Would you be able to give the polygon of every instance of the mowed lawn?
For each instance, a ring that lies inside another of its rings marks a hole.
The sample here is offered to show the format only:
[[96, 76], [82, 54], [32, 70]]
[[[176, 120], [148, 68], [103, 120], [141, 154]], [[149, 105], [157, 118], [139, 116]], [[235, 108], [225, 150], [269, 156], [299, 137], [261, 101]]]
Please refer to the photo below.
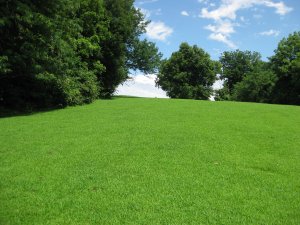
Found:
[[0, 225], [89, 224], [231, 224], [267, 224], [286, 225], [300, 224], [300, 107], [244, 103], [181, 100], [129, 98], [115, 98], [117, 99], [97, 101], [93, 104], [31, 115], [6, 118], [0, 118]]

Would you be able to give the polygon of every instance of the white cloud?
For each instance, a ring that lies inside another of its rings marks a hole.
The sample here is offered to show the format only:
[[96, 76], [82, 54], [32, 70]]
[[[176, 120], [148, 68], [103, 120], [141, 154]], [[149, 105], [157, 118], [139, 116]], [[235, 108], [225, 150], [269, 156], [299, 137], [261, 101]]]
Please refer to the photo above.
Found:
[[277, 13], [281, 15], [285, 15], [286, 14], [292, 10], [292, 8], [288, 7], [282, 2], [276, 3], [271, 0], [220, 0], [223, 2], [222, 3], [219, 8], [216, 9], [209, 12], [207, 8], [203, 8], [200, 15], [201, 17], [209, 19], [220, 20], [224, 18], [232, 19], [233, 21], [236, 17], [236, 14], [239, 10], [252, 7], [255, 5], [263, 5], [267, 7], [275, 8]]
[[[230, 39], [230, 35], [235, 32], [234, 27], [238, 25], [233, 23], [230, 21], [235, 21], [237, 17], [237, 13], [239, 10], [253, 7], [257, 5], [261, 5], [272, 8], [276, 8], [276, 13], [280, 15], [284, 15], [288, 13], [293, 9], [287, 6], [282, 2], [275, 2], [272, 0], [221, 0], [221, 5], [217, 9], [211, 10], [207, 8], [202, 8], [201, 10], [200, 17], [213, 20], [215, 24], [204, 27], [212, 32], [209, 36], [210, 39], [225, 43], [228, 47], [233, 48], [238, 47]], [[245, 21], [244, 17], [239, 17], [243, 23]], [[197, 0], [202, 3], [206, 0]], [[275, 33], [271, 35], [275, 35]]]
[[261, 35], [264, 36], [278, 36], [280, 33], [280, 31], [271, 29], [270, 30], [258, 33]]
[[151, 97], [164, 98], [168, 98], [165, 92], [161, 89], [156, 87], [155, 84], [156, 75], [145, 75], [139, 74], [141, 75], [132, 76], [132, 79], [126, 81], [123, 85], [119, 85], [116, 92], [117, 95], [138, 96], [136, 97]]
[[[173, 29], [170, 27], [169, 27], [162, 22], [160, 21], [151, 21], [146, 28], [146, 35], [151, 39], [163, 41], [166, 41], [167, 37], [168, 37], [173, 33]], [[160, 8], [155, 10], [151, 10], [151, 11], [146, 9], [137, 7], [141, 12], [145, 16], [146, 20], [150, 20], [151, 15], [155, 14], [156, 15], [162, 15], [162, 9]]]
[[237, 45], [230, 40], [230, 37], [232, 33], [235, 33], [234, 26], [236, 26], [236, 24], [233, 24], [231, 21], [227, 20], [218, 20], [214, 25], [210, 24], [204, 27], [206, 29], [211, 31], [212, 32], [209, 36], [209, 39], [221, 42], [225, 44], [230, 48], [234, 49], [237, 48]]
[[229, 47], [233, 49], [236, 49], [237, 47], [235, 43], [234, 43], [230, 40], [229, 40], [227, 36], [221, 33], [212, 33], [209, 35], [209, 39], [217, 41], [224, 43]]
[[142, 5], [156, 2], [159, 0], [145, 0], [143, 1], [138, 1], [137, 4]]
[[294, 9], [290, 7], [287, 7], [283, 2], [273, 3], [275, 2], [265, 0], [264, 3], [267, 7], [272, 7], [276, 9], [276, 13], [280, 15], [284, 15], [288, 13]]
[[155, 81], [157, 76], [153, 74], [146, 75], [142, 74], [138, 75], [137, 75], [133, 77], [132, 77], [134, 82], [137, 83], [143, 84], [154, 85], [155, 87]]
[[214, 33], [220, 33], [225, 35], [228, 36], [232, 33], [236, 32], [235, 31], [233, 26], [235, 25], [231, 23], [231, 22], [227, 20], [228, 21], [222, 21], [224, 20], [220, 21], [219, 21], [214, 25], [209, 24], [209, 25], [204, 28], [211, 31]]
[[151, 39], [163, 41], [167, 41], [165, 40], [173, 33], [173, 29], [164, 24], [163, 22], [159, 21], [158, 22], [152, 21], [146, 28], [146, 35]]
[[186, 11], [182, 11], [181, 14], [183, 16], [189, 16], [189, 13]]
[[216, 83], [214, 83], [212, 88], [214, 89], [212, 90], [219, 90], [223, 88], [224, 86], [224, 80], [221, 80], [219, 79], [214, 82]]

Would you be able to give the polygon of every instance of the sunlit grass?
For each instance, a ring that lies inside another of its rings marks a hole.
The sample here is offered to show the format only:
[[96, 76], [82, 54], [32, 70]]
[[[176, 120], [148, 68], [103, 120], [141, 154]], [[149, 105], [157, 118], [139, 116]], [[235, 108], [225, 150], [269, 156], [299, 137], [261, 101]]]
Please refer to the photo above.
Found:
[[90, 105], [75, 107], [27, 116], [23, 116], [0, 119], [0, 155], [1, 159], [0, 188], [0, 224], [176, 224], [300, 224], [300, 108], [295, 106], [287, 106], [241, 103], [160, 99], [119, 98], [112, 100], [98, 101]]

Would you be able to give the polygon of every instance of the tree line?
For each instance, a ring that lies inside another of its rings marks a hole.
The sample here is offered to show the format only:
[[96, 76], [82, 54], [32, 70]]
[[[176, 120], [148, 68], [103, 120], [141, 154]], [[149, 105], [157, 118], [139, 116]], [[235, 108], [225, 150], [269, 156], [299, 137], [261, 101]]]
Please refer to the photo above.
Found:
[[[226, 100], [289, 104], [300, 105], [300, 32], [296, 32], [281, 40], [275, 52], [274, 56], [270, 57], [268, 62], [264, 62], [258, 52], [244, 51], [237, 50], [224, 52], [218, 61], [211, 60], [210, 55], [201, 48], [182, 43], [179, 50], [173, 53], [169, 59], [161, 60], [162, 56], [155, 44], [141, 37], [148, 23], [141, 12], [134, 5], [134, 0], [8, 0], [0, 2], [0, 107], [5, 107], [17, 109], [29, 109], [55, 107], [61, 107], [89, 103], [98, 98], [110, 98], [114, 93], [118, 85], [127, 80], [130, 71], [139, 70], [144, 73], [158, 73], [156, 84], [166, 91], [169, 97], [174, 98], [207, 99], [214, 94], [216, 100]], [[212, 87], [217, 78], [217, 73], [224, 82], [224, 87], [215, 92]]]
[[98, 98], [110, 98], [118, 85], [126, 80], [130, 70], [139, 70], [145, 73], [152, 73], [157, 71], [161, 59], [161, 55], [154, 43], [139, 38], [145, 32], [145, 28], [148, 23], [141, 12], [134, 7], [134, 0], [7, 0], [0, 2], [0, 106], [22, 109], [53, 107], [89, 103]]
[[[268, 62], [262, 61], [260, 53], [256, 52], [235, 50], [236, 51], [225, 51], [218, 61], [211, 60], [210, 56], [202, 49], [196, 46], [190, 46], [186, 43], [182, 43], [178, 51], [173, 53], [169, 59], [163, 61], [156, 82], [157, 85], [167, 92], [167, 95], [172, 98], [177, 98], [198, 99], [207, 100], [211, 95], [215, 95], [215, 100], [220, 101], [238, 101], [268, 103], [300, 105], [300, 32], [295, 32], [280, 41], [274, 55], [270, 57]], [[216, 91], [213, 90], [212, 86], [217, 79], [217, 73], [224, 82], [223, 88]]]

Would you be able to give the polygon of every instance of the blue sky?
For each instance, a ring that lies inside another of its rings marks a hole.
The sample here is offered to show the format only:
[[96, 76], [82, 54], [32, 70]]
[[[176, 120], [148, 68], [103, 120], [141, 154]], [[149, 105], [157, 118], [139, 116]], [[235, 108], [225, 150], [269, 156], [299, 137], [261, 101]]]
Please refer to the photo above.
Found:
[[[171, 53], [178, 50], [179, 46], [182, 42], [186, 42], [197, 45], [209, 53], [213, 59], [217, 60], [223, 51], [230, 51], [235, 49], [257, 51], [261, 53], [264, 60], [273, 55], [278, 43], [282, 38], [295, 31], [300, 31], [300, 0], [136, 0], [135, 6], [140, 9], [151, 22], [147, 28], [147, 33], [143, 36], [156, 43], [165, 58], [170, 57]], [[156, 75], [151, 75], [135, 74], [132, 79], [124, 84], [119, 86], [116, 93], [122, 95], [128, 95], [144, 97], [156, 97], [163, 98], [167, 97], [165, 92], [155, 86], [155, 81]], [[217, 89], [222, 88], [222, 81], [218, 80], [212, 88]]]
[[207, 51], [213, 59], [218, 59], [222, 52], [235, 49], [256, 51], [260, 52], [265, 60], [272, 55], [278, 43], [282, 38], [295, 31], [300, 31], [300, 0], [199, 0], [135, 0], [135, 6], [141, 10], [151, 22], [147, 29], [146, 37], [157, 44], [164, 57], [169, 57], [173, 51], [177, 51], [181, 42], [187, 42], [190, 44], [195, 44]]

